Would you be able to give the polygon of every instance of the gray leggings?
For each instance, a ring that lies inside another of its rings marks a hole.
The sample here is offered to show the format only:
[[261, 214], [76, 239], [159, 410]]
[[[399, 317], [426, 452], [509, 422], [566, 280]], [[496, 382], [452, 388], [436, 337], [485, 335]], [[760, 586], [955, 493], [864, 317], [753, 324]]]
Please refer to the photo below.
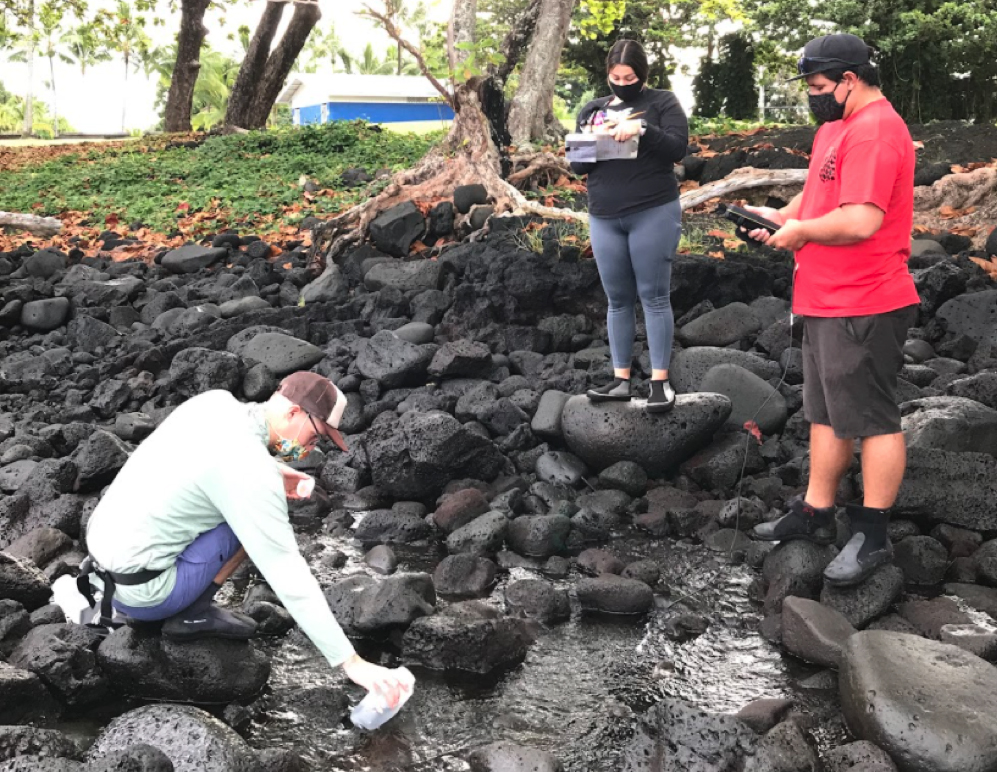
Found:
[[608, 218], [590, 217], [590, 238], [602, 283], [608, 299], [607, 327], [614, 368], [631, 368], [636, 330], [635, 307], [639, 295], [644, 312], [652, 369], [668, 369], [674, 333], [674, 321], [670, 300], [670, 280], [672, 263], [681, 235], [681, 205], [679, 199], [667, 204], [620, 217]]

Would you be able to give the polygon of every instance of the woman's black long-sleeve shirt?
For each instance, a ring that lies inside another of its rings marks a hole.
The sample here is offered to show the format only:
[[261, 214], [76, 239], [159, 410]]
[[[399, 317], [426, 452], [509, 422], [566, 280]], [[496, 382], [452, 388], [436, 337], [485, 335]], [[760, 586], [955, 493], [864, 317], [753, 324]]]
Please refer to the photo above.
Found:
[[600, 123], [608, 118], [621, 121], [633, 114], [643, 113], [637, 117], [647, 121], [646, 133], [639, 138], [638, 154], [635, 159], [602, 161], [590, 163], [571, 163], [571, 169], [578, 174], [587, 174], [589, 213], [597, 217], [617, 217], [669, 203], [679, 197], [678, 185], [674, 175], [674, 165], [685, 157], [688, 146], [688, 120], [675, 95], [669, 91], [645, 88], [635, 100], [610, 106], [613, 96], [595, 99], [586, 104], [578, 114], [576, 131], [586, 130], [595, 122]]

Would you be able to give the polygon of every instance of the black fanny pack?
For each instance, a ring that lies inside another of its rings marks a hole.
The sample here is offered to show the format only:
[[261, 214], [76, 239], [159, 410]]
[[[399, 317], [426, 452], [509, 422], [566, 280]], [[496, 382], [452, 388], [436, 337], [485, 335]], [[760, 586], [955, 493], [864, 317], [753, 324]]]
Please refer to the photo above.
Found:
[[130, 586], [142, 585], [160, 576], [166, 569], [155, 570], [145, 569], [136, 572], [124, 573], [113, 572], [102, 569], [90, 555], [80, 564], [80, 573], [76, 579], [78, 592], [88, 601], [91, 609], [96, 608], [96, 600], [90, 578], [93, 573], [100, 578], [104, 586], [100, 608], [99, 626], [108, 631], [119, 625], [112, 624], [113, 612], [112, 602], [117, 585]]

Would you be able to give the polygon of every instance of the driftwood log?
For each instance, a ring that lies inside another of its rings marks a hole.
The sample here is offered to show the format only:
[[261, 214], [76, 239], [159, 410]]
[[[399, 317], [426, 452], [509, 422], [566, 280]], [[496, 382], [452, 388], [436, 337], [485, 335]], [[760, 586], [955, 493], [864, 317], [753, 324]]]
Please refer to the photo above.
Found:
[[0, 211], [0, 226], [11, 226], [42, 237], [50, 237], [59, 233], [63, 227], [60, 220], [50, 217], [43, 217], [35, 215]]

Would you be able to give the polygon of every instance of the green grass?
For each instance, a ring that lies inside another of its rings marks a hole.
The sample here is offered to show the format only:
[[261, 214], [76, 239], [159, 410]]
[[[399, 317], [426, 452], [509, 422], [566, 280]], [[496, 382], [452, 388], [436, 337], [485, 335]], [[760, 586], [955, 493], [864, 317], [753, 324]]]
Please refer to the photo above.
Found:
[[443, 135], [439, 132], [420, 134], [381, 131], [360, 121], [235, 135], [211, 137], [198, 147], [165, 149], [163, 138], [112, 147], [93, 146], [34, 166], [0, 172], [0, 210], [33, 212], [45, 216], [79, 211], [84, 219], [95, 225], [112, 215], [125, 224], [138, 220], [153, 229], [167, 233], [180, 219], [202, 212], [205, 225], [218, 226], [243, 222], [251, 226], [256, 221], [292, 223], [309, 214], [321, 215], [344, 209], [365, 195], [361, 190], [340, 191], [308, 200], [298, 183], [302, 175], [318, 182], [323, 188], [336, 189], [340, 172], [351, 166], [363, 166], [373, 173], [377, 168], [403, 169], [415, 164]]

